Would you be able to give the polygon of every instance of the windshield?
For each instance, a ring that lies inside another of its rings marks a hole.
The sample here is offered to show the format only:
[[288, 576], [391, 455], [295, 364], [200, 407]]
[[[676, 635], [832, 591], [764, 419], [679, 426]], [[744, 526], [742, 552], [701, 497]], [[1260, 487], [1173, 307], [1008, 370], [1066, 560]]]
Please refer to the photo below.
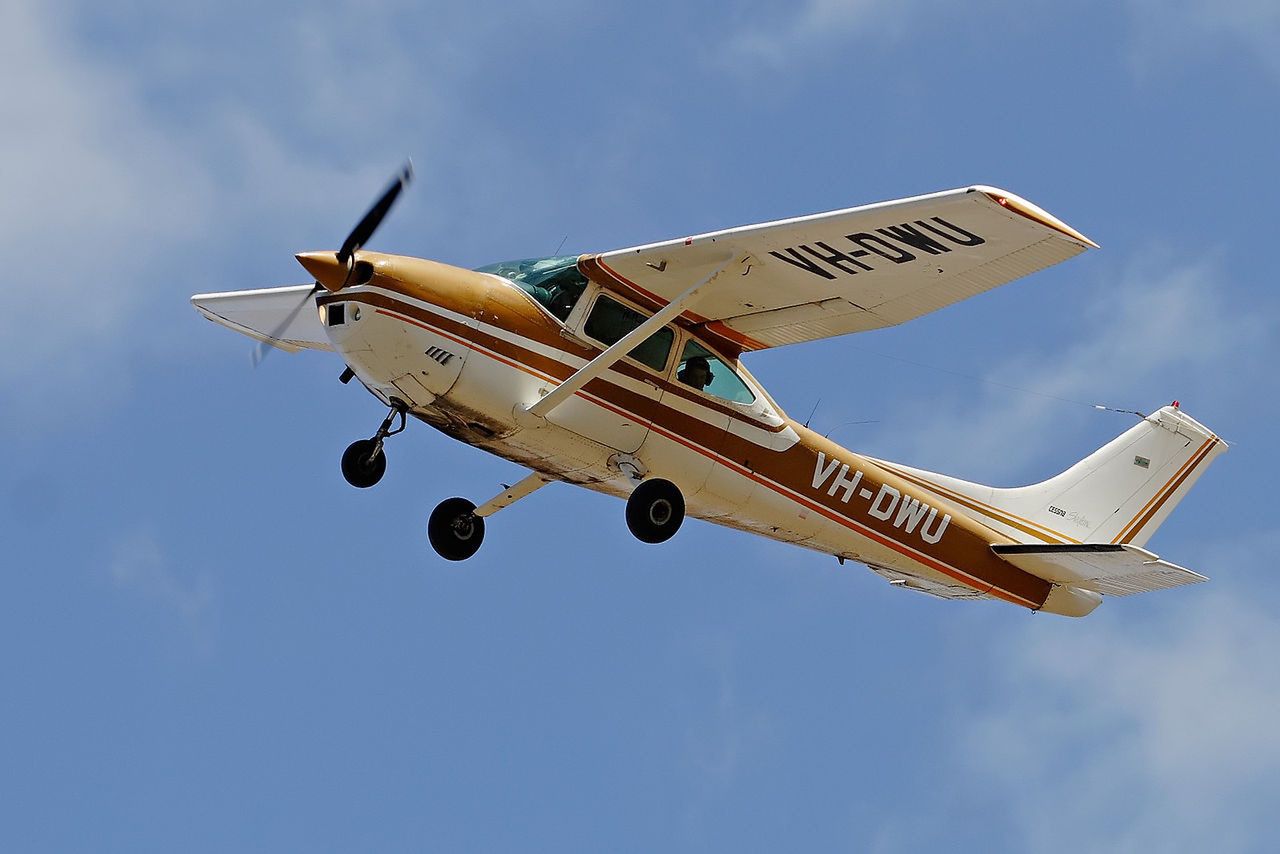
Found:
[[588, 284], [588, 280], [577, 268], [577, 256], [560, 256], [556, 257], [507, 261], [476, 268], [478, 272], [490, 273], [504, 277], [525, 291], [561, 321], [565, 321]]

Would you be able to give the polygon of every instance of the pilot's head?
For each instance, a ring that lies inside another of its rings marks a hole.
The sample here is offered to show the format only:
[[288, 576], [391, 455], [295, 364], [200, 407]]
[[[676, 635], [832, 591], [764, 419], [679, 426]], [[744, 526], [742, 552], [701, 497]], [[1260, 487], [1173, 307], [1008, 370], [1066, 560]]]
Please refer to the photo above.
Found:
[[701, 390], [705, 388], [714, 378], [707, 359], [700, 356], [696, 356], [689, 359], [678, 375], [678, 379], [682, 382]]

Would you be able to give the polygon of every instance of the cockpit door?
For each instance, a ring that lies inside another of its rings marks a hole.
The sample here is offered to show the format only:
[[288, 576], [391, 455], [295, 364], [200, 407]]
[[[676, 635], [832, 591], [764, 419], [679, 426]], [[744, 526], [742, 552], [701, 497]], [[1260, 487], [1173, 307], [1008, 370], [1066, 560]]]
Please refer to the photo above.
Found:
[[[648, 435], [650, 423], [657, 417], [661, 386], [673, 354], [675, 334], [671, 327], [664, 327], [640, 344], [603, 375], [591, 381], [574, 397], [548, 413], [548, 421], [631, 455], [638, 451]], [[584, 357], [566, 354], [562, 359], [575, 370], [642, 323], [646, 315], [611, 295], [599, 292], [578, 326], [576, 336], [592, 345], [591, 355]]]

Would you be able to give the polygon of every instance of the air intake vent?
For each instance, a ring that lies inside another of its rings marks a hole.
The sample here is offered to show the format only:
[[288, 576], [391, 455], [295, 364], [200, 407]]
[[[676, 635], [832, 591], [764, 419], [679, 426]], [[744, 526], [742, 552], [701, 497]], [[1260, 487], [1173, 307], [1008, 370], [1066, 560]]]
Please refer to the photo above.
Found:
[[432, 347], [425, 351], [425, 355], [443, 365], [447, 365], [456, 356], [448, 351], [438, 347]]

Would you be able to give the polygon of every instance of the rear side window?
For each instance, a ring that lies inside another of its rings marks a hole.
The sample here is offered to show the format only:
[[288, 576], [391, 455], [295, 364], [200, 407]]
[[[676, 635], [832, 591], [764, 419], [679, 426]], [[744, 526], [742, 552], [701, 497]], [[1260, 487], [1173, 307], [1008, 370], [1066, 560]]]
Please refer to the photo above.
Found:
[[[647, 319], [644, 315], [602, 294], [593, 306], [584, 326], [584, 333], [590, 337], [607, 345], [611, 345], [639, 326]], [[665, 368], [674, 341], [674, 332], [668, 327], [663, 327], [629, 352], [630, 357], [659, 372]]]

